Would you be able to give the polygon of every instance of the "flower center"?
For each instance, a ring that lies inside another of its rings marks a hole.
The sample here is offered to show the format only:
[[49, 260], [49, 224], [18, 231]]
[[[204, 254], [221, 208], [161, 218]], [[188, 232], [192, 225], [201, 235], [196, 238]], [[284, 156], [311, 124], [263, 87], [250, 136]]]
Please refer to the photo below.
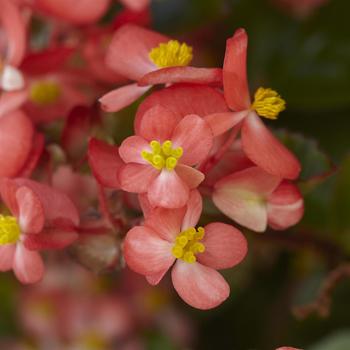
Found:
[[49, 105], [54, 103], [58, 100], [61, 95], [61, 89], [58, 83], [51, 81], [39, 81], [32, 84], [30, 90], [30, 94], [29, 94], [31, 101], [39, 105]]
[[176, 66], [187, 66], [191, 61], [193, 57], [192, 51], [192, 47], [189, 46], [185, 43], [180, 44], [178, 40], [171, 40], [166, 43], [162, 43], [157, 47], [153, 48], [149, 53], [149, 57], [152, 62], [160, 68]]
[[18, 241], [20, 234], [20, 228], [15, 217], [11, 216], [6, 216], [0, 215], [0, 245], [11, 244], [15, 243]]
[[173, 256], [184, 261], [188, 263], [192, 263], [196, 262], [196, 253], [202, 253], [206, 250], [204, 244], [200, 242], [204, 236], [205, 232], [203, 227], [198, 227], [197, 231], [193, 226], [177, 235], [174, 246], [172, 248], [172, 252]]
[[182, 147], [172, 148], [172, 142], [169, 140], [167, 140], [161, 144], [158, 141], [154, 140], [150, 142], [150, 146], [153, 152], [149, 152], [144, 150], [141, 153], [142, 158], [146, 160], [156, 169], [161, 170], [164, 168], [171, 171], [176, 167], [178, 161], [181, 157], [183, 153]]
[[286, 103], [276, 91], [269, 88], [266, 89], [261, 86], [256, 92], [254, 97], [254, 101], [252, 105], [251, 104], [251, 109], [254, 109], [261, 116], [270, 119], [277, 119], [278, 114], [285, 109]]

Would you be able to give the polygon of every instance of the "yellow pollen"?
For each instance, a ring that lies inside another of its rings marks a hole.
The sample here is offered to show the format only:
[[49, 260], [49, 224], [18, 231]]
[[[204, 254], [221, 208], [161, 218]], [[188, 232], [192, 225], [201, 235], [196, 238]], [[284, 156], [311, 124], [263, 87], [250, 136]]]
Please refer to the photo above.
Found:
[[142, 158], [149, 162], [152, 166], [158, 170], [165, 168], [170, 171], [176, 167], [178, 161], [181, 157], [183, 153], [182, 147], [178, 147], [174, 149], [172, 147], [172, 142], [169, 140], [167, 140], [161, 144], [158, 141], [154, 140], [150, 142], [151, 152], [144, 150], [141, 153]]
[[261, 86], [256, 92], [254, 97], [255, 97], [254, 101], [251, 107], [253, 109], [261, 116], [270, 119], [277, 119], [278, 115], [281, 111], [285, 110], [286, 106], [286, 103], [276, 91], [269, 88], [266, 89]]
[[0, 215], [0, 245], [11, 244], [15, 243], [18, 241], [20, 234], [20, 229], [16, 218], [12, 216], [6, 216]]
[[37, 103], [35, 104], [46, 106], [44, 105], [49, 105], [54, 103], [58, 100], [61, 95], [61, 89], [58, 83], [51, 81], [40, 81], [33, 83], [31, 86], [29, 95], [32, 102]]
[[191, 61], [193, 57], [192, 51], [192, 47], [189, 46], [185, 43], [180, 44], [180, 42], [176, 40], [171, 40], [166, 43], [159, 44], [159, 46], [152, 49], [149, 54], [149, 57], [152, 62], [160, 68], [178, 66], [187, 66]]
[[188, 263], [192, 263], [196, 262], [196, 254], [205, 252], [205, 245], [199, 241], [204, 238], [204, 228], [200, 227], [196, 230], [193, 226], [177, 235], [175, 242], [172, 248], [172, 253], [174, 257], [182, 260]]

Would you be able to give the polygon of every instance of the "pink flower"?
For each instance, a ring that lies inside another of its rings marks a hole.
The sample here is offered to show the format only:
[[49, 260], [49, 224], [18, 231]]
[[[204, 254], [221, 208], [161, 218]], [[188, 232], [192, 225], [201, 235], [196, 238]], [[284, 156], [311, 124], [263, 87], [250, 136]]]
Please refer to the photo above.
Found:
[[110, 68], [129, 79], [137, 83], [124, 86], [110, 92], [103, 96], [100, 100], [102, 107], [105, 111], [117, 111], [129, 105], [141, 96], [155, 84], [176, 83], [182, 82], [203, 84], [216, 83], [221, 83], [222, 79], [222, 73], [220, 69], [197, 68], [188, 66], [192, 58], [192, 48], [184, 43], [182, 44], [163, 35], [153, 31], [130, 24], [128, 24], [117, 30], [107, 52], [106, 61]]
[[73, 228], [79, 224], [79, 216], [72, 202], [63, 194], [45, 185], [40, 184], [30, 180], [17, 178], [16, 180], [4, 179], [0, 180], [0, 192], [2, 199], [12, 214], [11, 216], [0, 215], [0, 271], [5, 271], [13, 269], [16, 276], [22, 283], [34, 283], [38, 281], [42, 278], [44, 270], [43, 262], [37, 250], [46, 249], [57, 249], [62, 248], [70, 244], [78, 238]]
[[280, 7], [285, 9], [288, 12], [293, 14], [298, 17], [302, 17], [300, 18], [306, 17], [312, 14], [315, 10], [329, 2], [329, 0], [273, 0], [274, 3]]
[[254, 166], [239, 171], [225, 177], [218, 181], [215, 185], [213, 195], [213, 201], [218, 208], [226, 215], [241, 225], [258, 232], [262, 232], [266, 230], [267, 225], [277, 230], [283, 230], [299, 222], [303, 215], [304, 211], [304, 205], [302, 196], [297, 187], [291, 183], [275, 176], [269, 174], [259, 168]]
[[201, 309], [208, 309], [216, 307], [224, 301], [229, 295], [230, 290], [229, 286], [222, 276], [216, 270], [229, 268], [235, 266], [243, 260], [247, 252], [247, 243], [241, 232], [229, 225], [221, 223], [212, 223], [195, 229], [202, 209], [202, 202], [198, 192], [193, 191], [186, 207], [171, 210], [157, 207], [146, 220], [144, 226], [136, 226], [127, 233], [124, 246], [124, 255], [126, 262], [131, 269], [145, 276], [151, 284], [157, 284], [173, 264], [171, 275], [174, 287], [181, 298], [191, 306]]
[[223, 83], [226, 102], [233, 112], [217, 114], [210, 117], [216, 121], [217, 128], [221, 129], [222, 132], [236, 125], [241, 127], [241, 137], [243, 150], [250, 160], [267, 172], [271, 174], [282, 178], [293, 179], [297, 178], [300, 171], [300, 163], [296, 158], [285, 146], [281, 144], [271, 132], [266, 128], [258, 115], [270, 119], [276, 119], [279, 112], [285, 109], [285, 101], [279, 96], [277, 92], [271, 89], [259, 88], [255, 94], [255, 99], [252, 104], [248, 87], [246, 71], [246, 58], [248, 39], [247, 35], [244, 29], [240, 29], [235, 32], [233, 37], [227, 40], [225, 58], [223, 68]]
[[120, 158], [127, 164], [120, 169], [119, 178], [123, 190], [136, 193], [147, 193], [151, 205], [169, 208], [178, 208], [185, 205], [189, 197], [190, 189], [196, 188], [204, 179], [204, 175], [193, 167], [206, 158], [212, 146], [213, 138], [211, 129], [203, 119], [196, 115], [188, 115], [180, 120], [170, 111], [160, 106], [156, 106], [148, 110], [144, 115], [135, 136], [128, 137], [121, 145], [119, 149]]

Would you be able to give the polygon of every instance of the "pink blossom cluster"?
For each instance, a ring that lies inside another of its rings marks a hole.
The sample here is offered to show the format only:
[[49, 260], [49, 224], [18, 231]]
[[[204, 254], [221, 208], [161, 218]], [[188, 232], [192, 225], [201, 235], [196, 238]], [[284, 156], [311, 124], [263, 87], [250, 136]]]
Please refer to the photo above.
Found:
[[[248, 253], [248, 245], [241, 228], [263, 233], [268, 227], [282, 231], [299, 222], [304, 210], [302, 195], [293, 181], [298, 178], [301, 168], [299, 161], [276, 137], [263, 122], [263, 118], [274, 120], [286, 108], [286, 102], [274, 89], [261, 87], [251, 94], [247, 78], [248, 35], [244, 29], [239, 29], [228, 39], [222, 68], [201, 68], [191, 65], [192, 59], [196, 60], [196, 50], [188, 44], [149, 29], [150, 19], [147, 1], [121, 1], [127, 8], [118, 13], [111, 23], [105, 24], [100, 20], [110, 6], [111, 1], [75, 0], [0, 0], [0, 193], [4, 205], [0, 217], [0, 271], [12, 270], [22, 283], [35, 283], [43, 277], [44, 265], [40, 252], [55, 249], [68, 249], [78, 255], [81, 263], [96, 271], [121, 265], [123, 259], [130, 269], [144, 276], [150, 284], [157, 285], [170, 269], [173, 287], [184, 301], [195, 308], [210, 309], [220, 305], [230, 295], [230, 286], [218, 271], [234, 267], [242, 262]], [[124, 121], [118, 112], [145, 95], [135, 114], [129, 116], [133, 121], [133, 133], [116, 146], [109, 132], [107, 120], [118, 119], [121, 126]], [[39, 21], [44, 29], [41, 37], [35, 34], [35, 20]], [[210, 221], [210, 213], [224, 222]]]

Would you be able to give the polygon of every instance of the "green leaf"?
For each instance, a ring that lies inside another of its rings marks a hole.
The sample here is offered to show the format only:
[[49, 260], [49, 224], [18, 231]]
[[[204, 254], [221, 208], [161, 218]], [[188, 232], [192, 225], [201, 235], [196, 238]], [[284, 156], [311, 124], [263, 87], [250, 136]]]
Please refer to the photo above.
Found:
[[349, 350], [350, 348], [350, 329], [348, 330], [339, 331], [328, 336], [323, 339], [312, 346], [306, 349], [307, 350]]

